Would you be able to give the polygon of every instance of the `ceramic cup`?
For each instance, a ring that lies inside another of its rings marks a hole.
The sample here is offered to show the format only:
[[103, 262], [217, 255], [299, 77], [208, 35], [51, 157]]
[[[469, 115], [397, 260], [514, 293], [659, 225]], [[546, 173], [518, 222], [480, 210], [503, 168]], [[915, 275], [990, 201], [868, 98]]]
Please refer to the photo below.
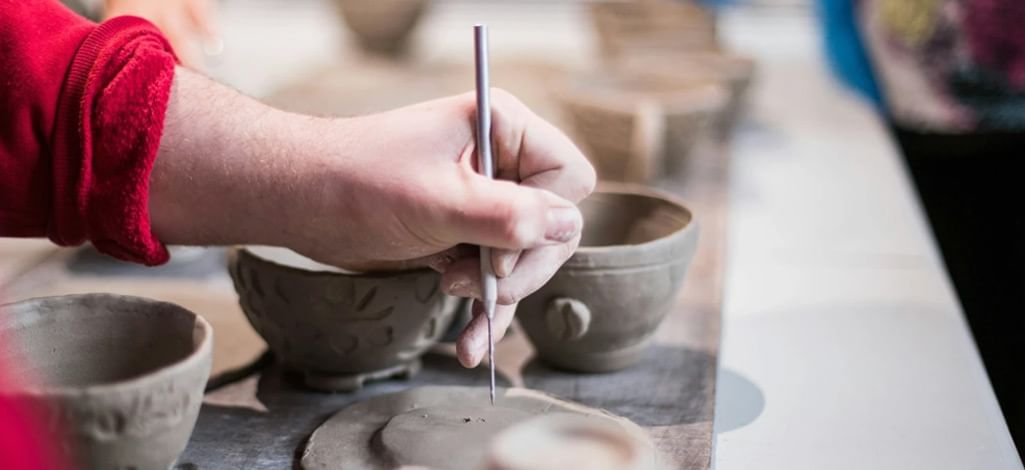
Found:
[[420, 356], [446, 332], [459, 305], [458, 299], [445, 295], [438, 287], [440, 273], [428, 269], [375, 273], [349, 273], [314, 262], [284, 248], [248, 247], [234, 249], [229, 255], [229, 271], [240, 298], [240, 304], [250, 322], [276, 355], [288, 368], [303, 374], [305, 384], [311, 388], [328, 391], [351, 391], [361, 388], [365, 381], [400, 376], [408, 377], [420, 369]]
[[0, 336], [15, 347], [2, 350], [4, 364], [14, 368], [12, 376], [29, 382], [8, 385], [0, 394], [38, 411], [42, 424], [61, 461], [77, 468], [111, 468], [168, 469], [185, 448], [197, 418], [211, 364], [212, 328], [200, 317], [178, 305], [133, 297], [104, 294], [88, 294], [33, 299], [1, 306]]
[[559, 89], [558, 97], [565, 115], [571, 123], [572, 131], [594, 165], [600, 180], [645, 183], [682, 170], [689, 153], [727, 104], [728, 95], [724, 87], [715, 80], [691, 77], [666, 69], [622, 69], [599, 70], [581, 74], [565, 81]]
[[336, 0], [336, 4], [344, 22], [362, 49], [370, 53], [386, 56], [402, 56], [408, 48], [410, 37], [428, 4], [428, 0]]
[[610, 184], [606, 183], [579, 205], [584, 217], [584, 230], [580, 247], [546, 285], [519, 303], [517, 317], [542, 361], [557, 368], [585, 372], [605, 372], [624, 368], [638, 361], [649, 344], [655, 331], [674, 303], [696, 249], [698, 234], [694, 216], [688, 208], [671, 196], [639, 185]]

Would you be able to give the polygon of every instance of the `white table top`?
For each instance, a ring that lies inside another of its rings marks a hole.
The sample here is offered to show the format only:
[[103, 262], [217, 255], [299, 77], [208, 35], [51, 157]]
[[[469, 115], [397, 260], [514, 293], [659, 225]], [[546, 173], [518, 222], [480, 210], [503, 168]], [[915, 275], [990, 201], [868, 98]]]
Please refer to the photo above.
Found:
[[761, 62], [748, 121], [735, 137], [725, 306], [716, 407], [716, 446], [714, 462], [716, 469], [781, 468], [793, 469], [1022, 468], [927, 225], [895, 145], [872, 109], [840, 86], [826, 71], [814, 18], [797, 10], [785, 14], [736, 10], [724, 14], [723, 33], [734, 48], [758, 57]]

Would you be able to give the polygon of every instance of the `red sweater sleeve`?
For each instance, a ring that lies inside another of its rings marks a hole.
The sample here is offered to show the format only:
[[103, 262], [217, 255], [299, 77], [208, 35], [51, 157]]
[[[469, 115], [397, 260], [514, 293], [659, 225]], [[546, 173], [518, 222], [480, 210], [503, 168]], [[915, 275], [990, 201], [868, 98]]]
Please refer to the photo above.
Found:
[[158, 29], [141, 18], [118, 17], [96, 26], [52, 0], [0, 0], [0, 236], [46, 236], [60, 245], [78, 245], [89, 239], [99, 250], [120, 258], [152, 265], [167, 261], [167, 250], [151, 232], [148, 209], [149, 175], [157, 152], [174, 73], [175, 56]]

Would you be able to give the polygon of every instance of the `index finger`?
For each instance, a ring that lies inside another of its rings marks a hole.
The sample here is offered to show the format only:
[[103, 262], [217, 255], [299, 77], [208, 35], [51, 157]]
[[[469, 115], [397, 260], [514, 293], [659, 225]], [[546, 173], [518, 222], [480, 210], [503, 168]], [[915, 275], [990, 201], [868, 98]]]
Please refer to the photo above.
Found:
[[569, 137], [553, 125], [537, 115], [512, 95], [500, 89], [492, 89], [492, 107], [493, 132], [497, 177], [514, 181], [524, 185], [548, 190], [575, 203], [581, 200], [592, 192], [596, 181], [595, 171], [586, 158]]

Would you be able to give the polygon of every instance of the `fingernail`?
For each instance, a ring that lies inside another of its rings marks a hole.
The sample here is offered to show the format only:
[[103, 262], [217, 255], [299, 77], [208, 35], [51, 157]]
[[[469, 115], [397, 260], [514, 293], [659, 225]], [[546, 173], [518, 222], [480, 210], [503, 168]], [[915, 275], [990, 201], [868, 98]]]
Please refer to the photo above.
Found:
[[579, 211], [575, 208], [558, 207], [549, 209], [547, 216], [547, 225], [545, 234], [545, 238], [550, 241], [563, 242], [567, 242], [573, 239], [580, 232], [582, 225], [582, 220]]
[[519, 256], [519, 252], [514, 251], [512, 252], [507, 252], [501, 253], [498, 257], [497, 263], [495, 266], [495, 274], [499, 277], [504, 278], [511, 274], [511, 273], [514, 268]]

